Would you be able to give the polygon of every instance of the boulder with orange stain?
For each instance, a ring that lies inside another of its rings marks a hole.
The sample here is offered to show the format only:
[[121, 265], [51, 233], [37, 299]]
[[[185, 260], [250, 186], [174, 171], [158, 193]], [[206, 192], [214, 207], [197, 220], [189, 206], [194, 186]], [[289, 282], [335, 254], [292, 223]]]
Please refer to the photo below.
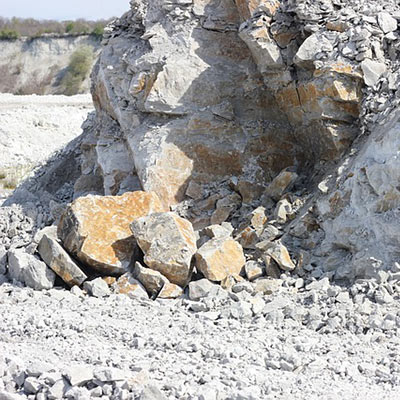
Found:
[[157, 213], [135, 220], [131, 225], [131, 230], [137, 242], [144, 254], [144, 262], [149, 268], [159, 272], [167, 278], [170, 282], [183, 287], [188, 283], [192, 272], [191, 265], [191, 260], [197, 249], [196, 242], [196, 237], [191, 223], [172, 212]]
[[62, 217], [58, 226], [58, 236], [69, 253], [86, 265], [101, 273], [117, 276], [125, 272], [137, 254], [138, 248], [130, 230], [130, 224], [138, 218], [157, 212], [166, 211], [156, 193], [136, 191], [138, 192], [128, 192], [121, 196], [95, 196], [91, 195], [79, 198], [70, 205]]
[[242, 246], [237, 242], [230, 238], [214, 238], [202, 245], [196, 254], [196, 267], [208, 280], [220, 282], [230, 275], [239, 274], [245, 264], [245, 259]]

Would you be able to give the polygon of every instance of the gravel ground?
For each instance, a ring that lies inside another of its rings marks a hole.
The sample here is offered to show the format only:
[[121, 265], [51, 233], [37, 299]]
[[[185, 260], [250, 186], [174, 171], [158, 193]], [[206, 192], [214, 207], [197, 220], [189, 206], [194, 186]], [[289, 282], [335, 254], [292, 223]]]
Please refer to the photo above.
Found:
[[[70, 366], [79, 366], [88, 371], [96, 367], [115, 367], [133, 376], [139, 373], [160, 389], [167, 399], [355, 399], [398, 399], [400, 380], [400, 357], [399, 353], [400, 309], [397, 303], [379, 305], [358, 292], [361, 286], [349, 292], [336, 286], [326, 285], [326, 279], [319, 288], [311, 286], [299, 291], [288, 285], [269, 296], [261, 296], [243, 292], [229, 295], [224, 290], [216, 297], [209, 297], [195, 303], [186, 299], [157, 301], [131, 299], [124, 295], [113, 295], [102, 299], [85, 296], [81, 297], [63, 289], [39, 292], [5, 283], [0, 288], [0, 351], [5, 357], [0, 368], [6, 374], [0, 381], [0, 387], [15, 388], [15, 382], [7, 383], [7, 371], [11, 365], [18, 365], [18, 372], [39, 360], [47, 363], [64, 375]], [[112, 395], [103, 385], [103, 398], [148, 398], [140, 395], [142, 386], [138, 384], [123, 391], [114, 383]], [[75, 388], [75, 398], [88, 398], [99, 390], [91, 385]], [[45, 394], [49, 386], [42, 382], [41, 392]]]
[[64, 96], [16, 96], [9, 94], [0, 94], [0, 155], [0, 168], [3, 168], [34, 165], [45, 160], [50, 154], [64, 146], [81, 133], [81, 126], [88, 114], [93, 108], [92, 100], [90, 95]]

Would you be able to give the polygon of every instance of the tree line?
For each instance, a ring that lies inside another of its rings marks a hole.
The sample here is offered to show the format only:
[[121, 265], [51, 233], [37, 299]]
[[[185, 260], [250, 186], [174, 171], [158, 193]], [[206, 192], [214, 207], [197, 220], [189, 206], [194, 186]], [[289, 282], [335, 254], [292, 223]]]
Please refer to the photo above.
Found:
[[43, 36], [47, 34], [66, 35], [88, 34], [101, 37], [105, 27], [113, 19], [92, 21], [81, 19], [64, 21], [48, 20], [38, 20], [31, 18], [20, 18], [14, 17], [10, 19], [8, 18], [0, 17], [0, 39], [17, 39], [20, 37], [25, 37], [34, 38]]

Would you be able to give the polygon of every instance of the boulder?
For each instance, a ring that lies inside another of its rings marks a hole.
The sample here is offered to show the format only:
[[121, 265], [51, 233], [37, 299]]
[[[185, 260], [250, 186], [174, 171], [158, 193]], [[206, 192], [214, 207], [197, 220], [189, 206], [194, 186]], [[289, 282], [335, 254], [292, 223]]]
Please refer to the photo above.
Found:
[[162, 288], [157, 297], [161, 299], [174, 299], [180, 297], [183, 293], [183, 291], [182, 287], [172, 283], [166, 283]]
[[158, 271], [167, 278], [170, 282], [181, 286], [185, 286], [190, 278], [191, 272], [191, 260], [197, 249], [196, 242], [196, 237], [191, 223], [172, 212], [165, 213], [157, 213], [135, 220], [131, 225], [132, 232], [137, 242], [144, 254], [144, 263], [153, 270]]
[[165, 211], [156, 193], [136, 192], [128, 192], [120, 196], [95, 196], [91, 195], [79, 198], [70, 205], [62, 217], [58, 226], [58, 236], [67, 250], [83, 263], [101, 273], [118, 276], [125, 272], [137, 254], [136, 242], [130, 230], [130, 224], [136, 219], [156, 212]]
[[382, 12], [378, 13], [377, 18], [379, 26], [385, 34], [397, 30], [397, 20], [391, 16], [388, 12]]
[[292, 260], [286, 247], [279, 241], [267, 243], [264, 245], [265, 254], [271, 257], [278, 265], [282, 270], [287, 271], [291, 271], [295, 269], [295, 265]]
[[80, 286], [87, 278], [86, 274], [81, 270], [57, 241], [56, 239], [46, 234], [43, 234], [39, 243], [38, 251], [42, 259], [47, 265], [50, 268], [67, 284], [71, 287], [75, 285]]
[[188, 286], [189, 288], [188, 295], [190, 300], [194, 300], [195, 301], [207, 296], [215, 289], [216, 285], [211, 282], [207, 279], [204, 278], [199, 280], [190, 282]]
[[156, 298], [161, 291], [164, 286], [169, 283], [168, 279], [159, 272], [142, 266], [139, 262], [136, 262], [133, 274], [136, 279], [143, 285], [148, 293], [152, 298]]
[[200, 247], [196, 254], [196, 267], [206, 278], [212, 281], [221, 281], [226, 277], [232, 274], [239, 274], [241, 271], [245, 263], [245, 259], [242, 246], [234, 240], [230, 238], [216, 238], [210, 240]]
[[385, 64], [380, 62], [369, 60], [371, 59], [365, 59], [361, 64], [361, 68], [363, 72], [365, 84], [369, 86], [373, 86], [378, 82], [380, 78], [387, 70], [387, 68]]
[[288, 170], [284, 170], [279, 173], [267, 187], [265, 193], [275, 201], [279, 201], [282, 196], [285, 192], [285, 191], [289, 190], [298, 177], [296, 173]]
[[9, 277], [21, 282], [30, 287], [36, 290], [50, 289], [54, 286], [55, 276], [54, 272], [49, 269], [44, 262], [40, 261], [34, 256], [25, 252], [23, 249], [16, 249], [8, 252]]
[[95, 297], [101, 298], [104, 297], [109, 296], [111, 293], [110, 289], [108, 285], [103, 279], [99, 277], [91, 281], [88, 281], [84, 282], [83, 288], [91, 295]]
[[119, 277], [117, 281], [112, 285], [116, 293], [125, 294], [132, 298], [141, 298], [148, 299], [148, 295], [144, 286], [136, 279], [129, 273], [127, 273]]
[[247, 261], [245, 265], [245, 270], [246, 276], [249, 281], [252, 281], [264, 275], [264, 270], [260, 264], [255, 261]]

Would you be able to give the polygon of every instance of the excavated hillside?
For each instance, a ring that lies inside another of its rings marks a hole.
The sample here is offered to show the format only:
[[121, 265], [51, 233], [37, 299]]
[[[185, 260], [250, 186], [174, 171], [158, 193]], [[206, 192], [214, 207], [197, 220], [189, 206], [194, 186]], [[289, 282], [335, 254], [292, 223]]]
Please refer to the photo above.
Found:
[[[94, 64], [101, 48], [101, 39], [92, 35], [67, 35], [61, 36], [49, 35], [43, 37], [6, 40], [0, 40], [0, 92], [22, 95], [35, 94], [41, 95], [50, 94], [68, 94], [63, 84], [63, 78], [67, 72], [71, 57], [77, 50], [84, 49], [90, 58], [90, 64]], [[88, 93], [90, 88], [90, 73], [83, 77], [79, 90], [72, 94]]]

